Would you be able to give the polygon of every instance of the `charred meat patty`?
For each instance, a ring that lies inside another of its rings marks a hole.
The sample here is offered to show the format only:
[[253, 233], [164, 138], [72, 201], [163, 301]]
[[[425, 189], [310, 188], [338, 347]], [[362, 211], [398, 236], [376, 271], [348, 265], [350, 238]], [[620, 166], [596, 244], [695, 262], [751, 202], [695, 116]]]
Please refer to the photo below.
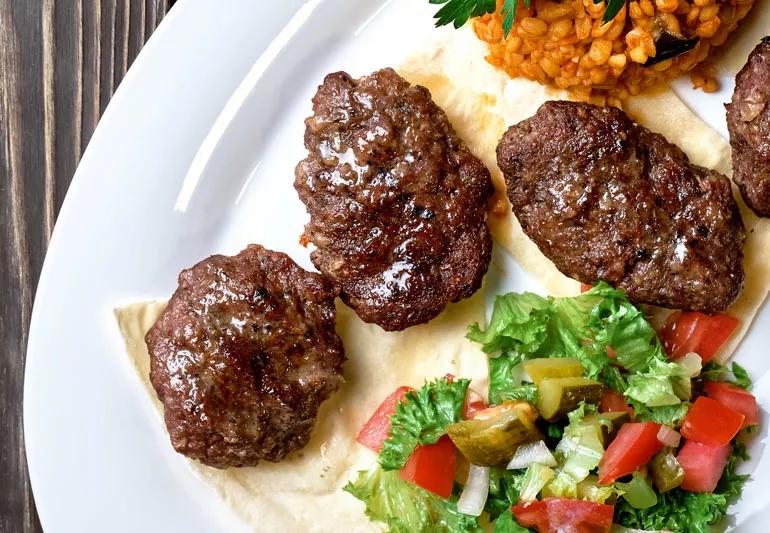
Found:
[[151, 358], [150, 379], [164, 408], [165, 421], [174, 447], [178, 452], [211, 466], [222, 468], [256, 465], [260, 460], [279, 461], [308, 442], [319, 405], [337, 389], [342, 381], [343, 347], [335, 332], [335, 292], [331, 284], [320, 275], [304, 271], [285, 255], [253, 244], [235, 256], [211, 256], [179, 275], [179, 285], [161, 316], [145, 337]]
[[746, 203], [760, 216], [770, 217], [770, 37], [765, 37], [750, 55], [747, 63], [736, 77], [736, 85], [731, 104], [727, 104], [727, 120], [732, 149], [733, 179], [739, 187]]
[[365, 321], [375, 323], [387, 330], [398, 330], [427, 321], [439, 314], [446, 304], [470, 296], [479, 288], [490, 259], [491, 237], [485, 222], [487, 201], [493, 192], [489, 171], [459, 140], [443, 111], [432, 101], [428, 89], [411, 85], [391, 69], [384, 69], [357, 80], [342, 72], [328, 75], [313, 98], [313, 115], [306, 120], [305, 145], [310, 154], [296, 168], [295, 188], [310, 214], [310, 222], [306, 225], [305, 238], [317, 246], [311, 255], [314, 265], [340, 289], [342, 299]]
[[498, 163], [506, 178], [508, 197], [525, 232], [564, 274], [585, 283], [605, 281], [625, 291], [633, 302], [712, 313], [724, 311], [738, 296], [745, 280], [741, 253], [746, 234], [727, 178], [717, 172], [693, 165], [678, 147], [632, 121], [617, 108], [602, 108], [582, 103], [555, 101], [544, 103], [534, 116], [508, 129], [497, 148]]

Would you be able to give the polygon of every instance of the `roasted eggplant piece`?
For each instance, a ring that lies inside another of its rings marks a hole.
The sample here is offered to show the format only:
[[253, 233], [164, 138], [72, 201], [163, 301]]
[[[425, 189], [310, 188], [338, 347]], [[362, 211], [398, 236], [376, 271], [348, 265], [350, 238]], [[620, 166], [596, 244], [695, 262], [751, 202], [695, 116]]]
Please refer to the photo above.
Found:
[[653, 29], [652, 31], [656, 49], [656, 55], [650, 58], [644, 63], [644, 67], [649, 67], [687, 52], [693, 49], [699, 41], [699, 37], [687, 38], [683, 35], [672, 30], [668, 26], [661, 17], [656, 17], [653, 23]]
[[519, 402], [504, 402], [503, 404], [479, 412], [471, 419], [452, 424], [447, 427], [447, 433], [461, 453], [473, 464], [481, 466], [495, 466], [507, 464], [520, 444], [541, 440], [542, 436], [535, 425], [538, 414], [535, 408], [527, 403]]

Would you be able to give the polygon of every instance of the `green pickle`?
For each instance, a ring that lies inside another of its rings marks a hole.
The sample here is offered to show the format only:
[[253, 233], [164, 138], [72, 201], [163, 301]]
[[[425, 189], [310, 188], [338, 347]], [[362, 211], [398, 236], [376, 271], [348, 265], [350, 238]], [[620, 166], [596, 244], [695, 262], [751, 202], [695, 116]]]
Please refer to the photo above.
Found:
[[631, 421], [629, 413], [626, 411], [618, 412], [596, 413], [585, 416], [580, 424], [589, 425], [595, 424], [601, 426], [602, 437], [602, 441], [605, 447], [613, 440], [622, 425]]
[[657, 502], [657, 495], [646, 477], [641, 474], [638, 471], [634, 473], [631, 481], [627, 483], [622, 483], [618, 482], [614, 485], [624, 493], [622, 496], [631, 506], [637, 509], [646, 509], [654, 506]]
[[549, 421], [553, 421], [565, 415], [578, 407], [581, 402], [596, 404], [601, 400], [603, 389], [602, 384], [584, 377], [569, 377], [565, 378], [545, 378], [538, 385], [538, 406], [541, 416]]
[[538, 413], [529, 403], [509, 401], [497, 406], [480, 412], [472, 419], [452, 424], [447, 427], [447, 433], [458, 449], [472, 464], [482, 466], [497, 466], [505, 464], [509, 461], [520, 444], [541, 440], [542, 436], [535, 425]]
[[585, 373], [581, 364], [577, 359], [571, 358], [539, 358], [528, 360], [523, 362], [524, 369], [535, 384], [538, 386], [543, 379], [554, 378], [581, 377]]
[[684, 472], [670, 448], [657, 454], [652, 460], [650, 464], [650, 468], [655, 485], [659, 492], [664, 493], [680, 486], [684, 480]]

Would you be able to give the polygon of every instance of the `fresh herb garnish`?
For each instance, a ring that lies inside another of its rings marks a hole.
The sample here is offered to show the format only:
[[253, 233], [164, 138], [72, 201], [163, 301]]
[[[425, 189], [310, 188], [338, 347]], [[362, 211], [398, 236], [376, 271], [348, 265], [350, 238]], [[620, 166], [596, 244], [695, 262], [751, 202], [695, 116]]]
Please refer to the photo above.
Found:
[[[496, 11], [496, 0], [429, 0], [431, 4], [445, 4], [435, 15], [436, 23], [437, 27], [452, 23], [455, 28], [463, 26], [470, 18], [477, 17]], [[503, 20], [503, 27], [505, 38], [509, 35], [513, 27], [516, 15], [519, 0], [504, 0], [501, 13]], [[531, 4], [531, 0], [524, 0], [525, 7], [529, 9]]]
[[[432, 4], [445, 4], [434, 16], [437, 27], [452, 24], [456, 29], [461, 27], [471, 18], [496, 12], [496, 0], [428, 0]], [[512, 30], [516, 17], [519, 0], [504, 0], [501, 12], [503, 19], [502, 26], [506, 38]], [[625, 4], [625, 0], [609, 0], [603, 18], [603, 23], [608, 23], [616, 17]], [[523, 0], [523, 4], [527, 9], [531, 9], [531, 0]], [[593, 0], [597, 4], [604, 0]]]
[[[602, 20], [603, 24], [605, 24], [613, 20], [621, 10], [624, 5], [626, 0], [609, 0]], [[595, 4], [601, 3], [602, 0], [594, 0]]]
[[388, 439], [384, 441], [379, 457], [380, 465], [386, 470], [396, 470], [402, 468], [415, 448], [419, 444], [435, 444], [441, 436], [445, 434], [448, 425], [461, 420], [462, 409], [470, 379], [457, 379], [450, 382], [448, 378], [441, 378], [428, 383], [416, 391], [410, 391], [397, 406], [395, 414], [391, 418], [391, 428]]

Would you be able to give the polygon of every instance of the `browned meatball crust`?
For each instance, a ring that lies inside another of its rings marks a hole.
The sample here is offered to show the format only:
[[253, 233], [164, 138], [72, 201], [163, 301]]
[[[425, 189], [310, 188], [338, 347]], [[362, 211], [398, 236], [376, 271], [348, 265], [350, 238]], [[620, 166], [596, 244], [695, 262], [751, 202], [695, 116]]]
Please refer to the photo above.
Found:
[[585, 283], [605, 281], [627, 292], [631, 301], [673, 308], [715, 313], [723, 311], [739, 296], [744, 280], [742, 248], [746, 236], [728, 179], [716, 172], [692, 164], [678, 147], [630, 120], [621, 110], [580, 103], [555, 101], [544, 103], [534, 116], [508, 129], [497, 148], [498, 162], [506, 178], [508, 197], [525, 232], [564, 274]]
[[727, 121], [732, 149], [733, 179], [739, 187], [746, 204], [760, 216], [770, 218], [770, 38], [766, 36], [750, 55], [747, 63], [736, 77], [736, 85], [731, 104], [727, 104]]
[[252, 245], [235, 256], [213, 255], [179, 274], [179, 285], [164, 311], [145, 337], [151, 358], [150, 379], [163, 405], [166, 423], [174, 450], [208, 465], [220, 468], [256, 465], [260, 460], [279, 461], [308, 442], [319, 405], [337, 390], [342, 381], [343, 347], [335, 332], [335, 293], [331, 284], [320, 275], [304, 271], [285, 254]]
[[491, 256], [491, 237], [485, 222], [487, 200], [493, 192], [489, 171], [459, 140], [441, 109], [433, 102], [427, 88], [412, 86], [391, 69], [384, 69], [357, 80], [342, 72], [328, 75], [313, 98], [313, 115], [306, 120], [305, 145], [310, 155], [296, 167], [295, 188], [311, 216], [304, 236], [317, 247], [310, 255], [315, 266], [339, 288], [343, 300], [365, 321], [375, 323], [387, 330], [399, 330], [427, 321], [439, 314], [447, 303], [471, 296], [480, 286]]

